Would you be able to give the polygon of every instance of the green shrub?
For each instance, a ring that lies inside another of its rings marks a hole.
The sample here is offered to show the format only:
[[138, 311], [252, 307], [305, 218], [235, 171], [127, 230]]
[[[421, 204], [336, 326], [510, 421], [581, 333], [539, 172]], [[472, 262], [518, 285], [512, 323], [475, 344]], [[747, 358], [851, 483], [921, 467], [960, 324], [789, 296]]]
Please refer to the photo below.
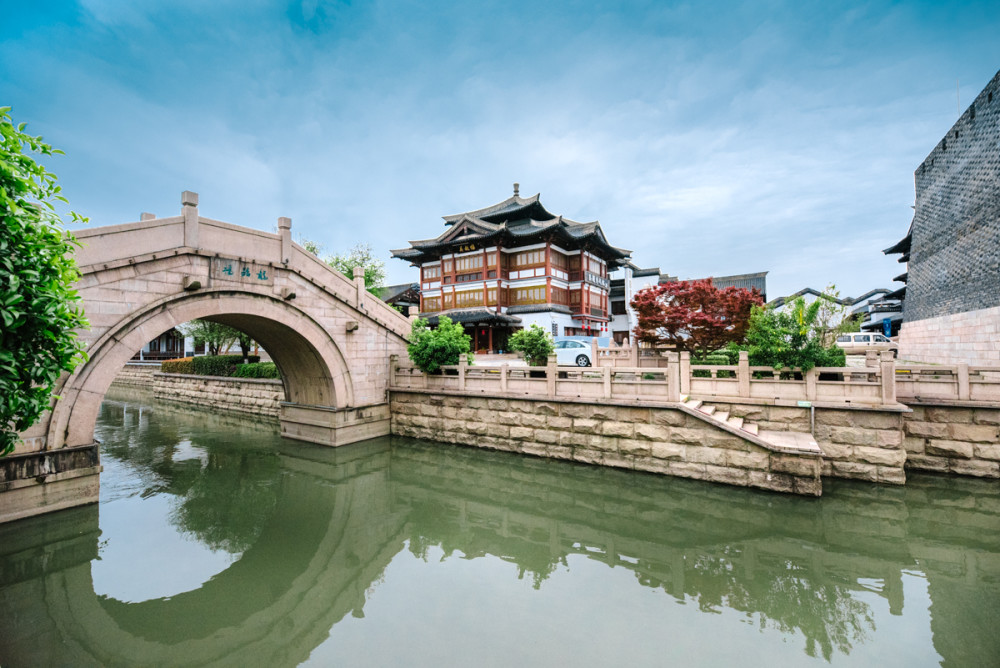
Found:
[[[243, 359], [241, 355], [220, 355], [218, 356], [202, 356], [193, 358], [193, 373], [197, 375], [216, 376], [230, 376], [236, 366], [242, 363]], [[260, 360], [259, 356], [248, 356], [248, 363], [256, 363]]]
[[437, 328], [430, 329], [426, 320], [418, 319], [413, 323], [407, 350], [412, 363], [426, 373], [436, 373], [440, 371], [441, 366], [458, 365], [461, 355], [465, 355], [471, 364], [471, 337], [464, 333], [464, 328], [459, 324], [455, 324], [446, 316], [440, 316]]
[[531, 366], [545, 366], [548, 362], [548, 356], [554, 353], [554, 343], [549, 333], [537, 324], [533, 324], [527, 329], [519, 330], [508, 339], [509, 350], [522, 352], [527, 363]]
[[691, 365], [730, 365], [729, 357], [726, 353], [721, 351], [719, 352], [712, 353], [702, 357], [691, 357]]
[[274, 379], [280, 379], [280, 375], [276, 366], [273, 362], [259, 362], [255, 363], [241, 364], [236, 366], [232, 374], [233, 377], [245, 378]]
[[160, 368], [163, 373], [190, 374], [194, 374], [193, 358], [189, 357], [172, 360], [162, 362]]

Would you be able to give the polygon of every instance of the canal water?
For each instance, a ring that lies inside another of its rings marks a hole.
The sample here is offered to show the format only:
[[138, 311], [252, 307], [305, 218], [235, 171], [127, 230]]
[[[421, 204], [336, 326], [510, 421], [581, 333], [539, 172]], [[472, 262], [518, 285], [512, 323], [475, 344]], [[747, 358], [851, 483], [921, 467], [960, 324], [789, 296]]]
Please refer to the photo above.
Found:
[[997, 482], [913, 475], [905, 488], [832, 481], [817, 500], [396, 438], [332, 449], [281, 440], [273, 425], [158, 403], [135, 391], [113, 389], [103, 405], [97, 430], [104, 468], [100, 503], [0, 527], [0, 663], [3, 667], [68, 665], [399, 666], [794, 666], [819, 664], [873, 666], [997, 666], [1000, 655], [1000, 491]]

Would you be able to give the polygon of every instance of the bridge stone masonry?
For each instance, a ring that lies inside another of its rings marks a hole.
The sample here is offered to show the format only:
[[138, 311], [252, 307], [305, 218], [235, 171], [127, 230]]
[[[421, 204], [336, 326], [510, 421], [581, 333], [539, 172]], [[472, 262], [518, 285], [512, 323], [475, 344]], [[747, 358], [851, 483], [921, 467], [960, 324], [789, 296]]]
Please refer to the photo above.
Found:
[[24, 434], [15, 452], [0, 461], [0, 522], [98, 500], [100, 463], [94, 435], [95, 420], [105, 392], [127, 361], [147, 342], [168, 329], [198, 318], [218, 322], [244, 330], [267, 350], [281, 372], [284, 398], [278, 415], [284, 437], [333, 446], [389, 434], [388, 361], [391, 355], [404, 355], [410, 321], [367, 291], [360, 270], [350, 281], [291, 240], [291, 219], [278, 218], [278, 233], [263, 232], [199, 216], [197, 193], [183, 192], [180, 216], [161, 218], [143, 213], [139, 222], [80, 230], [76, 235], [82, 246], [76, 254], [81, 276], [77, 285], [91, 329], [80, 332], [90, 359], [61, 380], [49, 412]]

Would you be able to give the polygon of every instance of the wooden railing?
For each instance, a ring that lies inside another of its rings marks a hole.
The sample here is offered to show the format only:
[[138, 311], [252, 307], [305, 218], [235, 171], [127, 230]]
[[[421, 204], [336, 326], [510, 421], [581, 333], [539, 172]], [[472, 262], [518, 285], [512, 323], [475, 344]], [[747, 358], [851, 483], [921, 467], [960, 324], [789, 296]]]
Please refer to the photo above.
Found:
[[[665, 367], [656, 367], [604, 365], [587, 368], [557, 366], [553, 355], [548, 366], [538, 367], [504, 365], [490, 366], [469, 366], [465, 364], [443, 367], [441, 375], [428, 375], [394, 357], [391, 361], [391, 389], [421, 389], [536, 398], [540, 399], [581, 398], [630, 401], [677, 402], [683, 397], [734, 402], [748, 399], [756, 403], [816, 402], [824, 404], [874, 406], [896, 406], [895, 383], [895, 363], [890, 354], [883, 355], [874, 367], [842, 368], [815, 368], [807, 371], [750, 366], [745, 352], [741, 354], [738, 365], [691, 367], [689, 353], [668, 352], [664, 355]], [[606, 353], [605, 357], [614, 358], [617, 353]]]

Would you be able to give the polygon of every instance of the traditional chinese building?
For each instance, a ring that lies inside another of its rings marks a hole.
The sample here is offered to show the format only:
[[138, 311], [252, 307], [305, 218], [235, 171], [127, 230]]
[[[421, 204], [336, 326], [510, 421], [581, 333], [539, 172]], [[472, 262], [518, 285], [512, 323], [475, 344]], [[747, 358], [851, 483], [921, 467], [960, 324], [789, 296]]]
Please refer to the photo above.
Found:
[[555, 335], [608, 335], [610, 282], [608, 273], [628, 260], [631, 252], [610, 245], [597, 221], [582, 224], [548, 212], [541, 203], [539, 194], [526, 198], [519, 197], [518, 184], [514, 184], [514, 196], [485, 208], [444, 217], [446, 231], [436, 238], [410, 242], [410, 248], [393, 251], [393, 256], [408, 261], [420, 268], [421, 314], [435, 324], [441, 314], [465, 325], [476, 350], [504, 351], [508, 335], [514, 330], [537, 323]]

